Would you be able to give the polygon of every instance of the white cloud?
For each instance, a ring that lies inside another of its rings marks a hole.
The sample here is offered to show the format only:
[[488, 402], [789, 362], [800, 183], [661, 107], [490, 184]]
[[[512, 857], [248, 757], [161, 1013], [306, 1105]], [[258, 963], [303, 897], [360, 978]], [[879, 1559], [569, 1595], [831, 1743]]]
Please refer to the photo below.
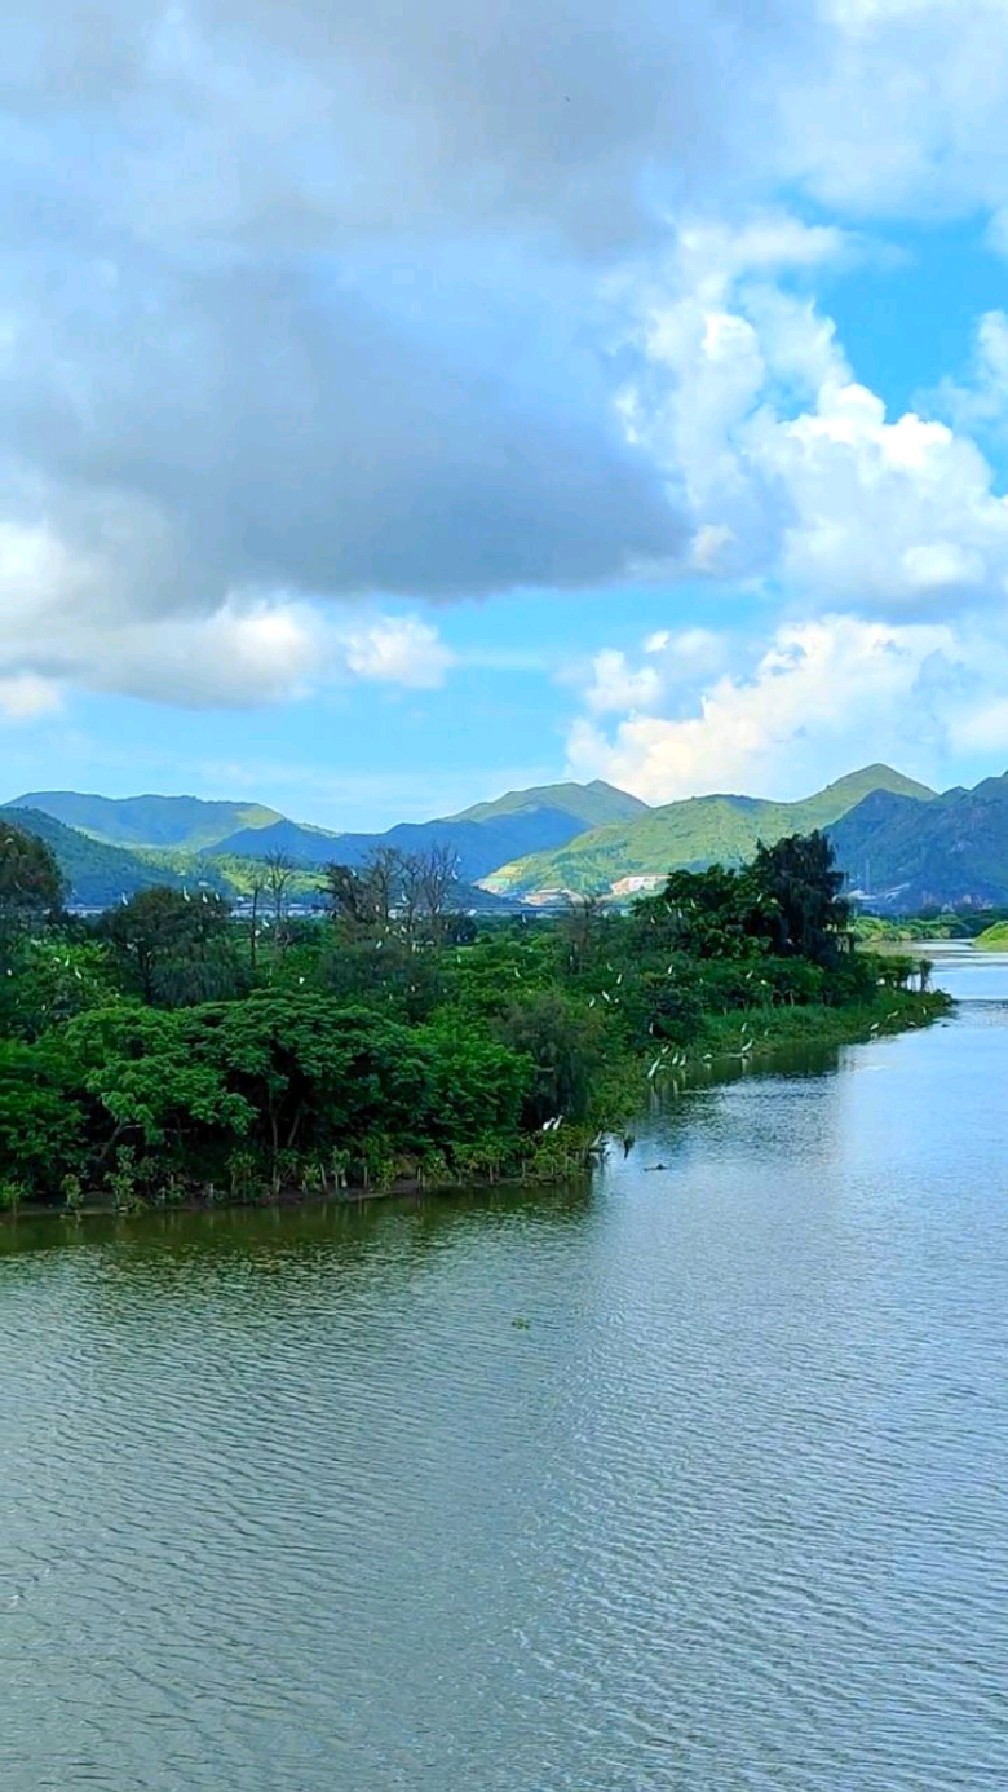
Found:
[[1004, 97], [1008, 82], [1008, 37], [1003, 0], [854, 0], [824, 0], [818, 14], [828, 36], [821, 60], [781, 85], [779, 131], [774, 147], [780, 174], [811, 192], [821, 203], [876, 216], [953, 214], [970, 215], [986, 207], [1002, 207], [1008, 198], [1008, 133]]
[[295, 700], [324, 685], [361, 679], [426, 689], [441, 684], [455, 660], [433, 626], [413, 615], [389, 617], [353, 606], [324, 606], [287, 595], [230, 594], [216, 609], [142, 612], [113, 582], [102, 582], [103, 567], [44, 527], [0, 526], [0, 712], [15, 717], [45, 714], [56, 707], [58, 686], [65, 684], [190, 708], [239, 708]]
[[[722, 675], [695, 687], [689, 714], [628, 715], [609, 735], [585, 717], [573, 724], [567, 744], [572, 776], [604, 777], [654, 803], [699, 793], [731, 790], [796, 796], [857, 763], [885, 757], [920, 767], [943, 739], [961, 701], [956, 674], [966, 652], [947, 625], [893, 625], [838, 615], [781, 628], [747, 674]], [[945, 715], [934, 694], [948, 685], [952, 697]]]
[[[451, 655], [421, 620], [346, 619], [335, 605], [613, 584], [634, 571], [785, 588], [788, 603], [906, 616], [1003, 599], [1008, 568], [1008, 512], [970, 431], [1000, 426], [1008, 409], [1008, 323], [999, 311], [982, 320], [974, 376], [947, 397], [951, 426], [914, 413], [893, 418], [861, 384], [808, 287], [870, 249], [851, 220], [944, 215], [988, 219], [991, 243], [1008, 245], [1008, 44], [1004, 0], [731, 1], [627, 2], [617, 31], [601, 0], [438, 0], [424, 8], [330, 0], [197, 0], [182, 8], [129, 0], [30, 9], [21, 0], [0, 17], [4, 202], [0, 232], [0, 672], [197, 705], [275, 701], [339, 674], [430, 688], [445, 679]], [[610, 656], [594, 679], [594, 713], [655, 707], [655, 678]], [[825, 221], [810, 226], [781, 209], [781, 193], [812, 201]]]
[[298, 697], [319, 670], [322, 629], [308, 607], [275, 601], [240, 605], [231, 601], [209, 617], [160, 619], [107, 633], [102, 660], [83, 673], [89, 684], [188, 707], [241, 707]]
[[22, 723], [31, 722], [57, 714], [62, 705], [59, 688], [51, 681], [29, 674], [21, 674], [10, 677], [0, 676], [0, 720], [6, 723]]
[[750, 440], [765, 472], [781, 481], [792, 512], [782, 543], [781, 571], [794, 587], [832, 601], [854, 592], [862, 602], [892, 608], [929, 607], [936, 596], [953, 600], [1003, 597], [1008, 566], [1008, 500], [992, 491], [992, 472], [976, 445], [941, 423], [908, 413], [889, 423], [881, 400], [854, 383], [821, 389], [815, 409], [791, 420], [754, 419]]
[[938, 409], [953, 417], [958, 426], [970, 430], [1003, 430], [1008, 423], [1008, 316], [1003, 310], [991, 310], [982, 315], [976, 327], [972, 364], [967, 378], [960, 383], [949, 377], [943, 380], [933, 396], [933, 401]]
[[593, 680], [585, 695], [586, 704], [596, 715], [625, 710], [649, 709], [660, 696], [661, 680], [654, 668], [646, 665], [632, 670], [623, 651], [604, 650], [593, 658]]
[[989, 760], [990, 756], [1008, 754], [1008, 699], [1001, 696], [993, 696], [984, 701], [965, 707], [958, 717], [955, 732], [955, 745], [962, 752], [982, 755]]
[[[880, 611], [933, 613], [936, 602], [973, 603], [1003, 598], [1008, 578], [1008, 500], [995, 490], [991, 468], [974, 440], [946, 423], [910, 412], [890, 419], [879, 396], [854, 380], [831, 323], [812, 303], [766, 282], [769, 254], [760, 247], [757, 281], [752, 280], [753, 232], [685, 230], [661, 286], [652, 286], [644, 298], [638, 339], [647, 365], [625, 387], [621, 404], [628, 427], [684, 488], [694, 520], [689, 562], [694, 571], [726, 580], [778, 580], [798, 599], [831, 608], [856, 602]], [[1008, 385], [1008, 329], [999, 313], [988, 315], [979, 334], [987, 404]], [[804, 232], [779, 225], [767, 237], [793, 266], [800, 258]], [[815, 249], [824, 256], [837, 247], [832, 238]]]
[[343, 641], [346, 663], [351, 673], [362, 679], [421, 689], [436, 688], [444, 683], [447, 673], [455, 662], [455, 656], [444, 644], [433, 627], [413, 616], [383, 618], [363, 629], [350, 632]]

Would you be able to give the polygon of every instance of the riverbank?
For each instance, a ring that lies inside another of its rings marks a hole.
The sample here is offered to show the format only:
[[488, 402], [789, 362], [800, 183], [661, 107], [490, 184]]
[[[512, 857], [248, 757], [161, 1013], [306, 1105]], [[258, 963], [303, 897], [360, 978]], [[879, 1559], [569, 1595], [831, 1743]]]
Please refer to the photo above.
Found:
[[[827, 1050], [929, 1026], [949, 1013], [954, 1003], [943, 991], [921, 993], [885, 988], [870, 1002], [831, 1006], [777, 1006], [709, 1018], [687, 1046], [664, 1045], [646, 1058], [626, 1057], [608, 1067], [596, 1114], [590, 1123], [566, 1123], [523, 1139], [508, 1156], [476, 1147], [460, 1156], [466, 1167], [450, 1169], [447, 1161], [426, 1163], [383, 1178], [341, 1176], [330, 1183], [316, 1174], [274, 1189], [209, 1181], [202, 1186], [178, 1186], [176, 1194], [149, 1200], [136, 1191], [85, 1190], [65, 1206], [26, 1200], [0, 1214], [0, 1221], [43, 1217], [80, 1220], [166, 1211], [195, 1212], [237, 1208], [282, 1208], [327, 1202], [348, 1205], [395, 1198], [419, 1198], [490, 1186], [558, 1186], [585, 1177], [605, 1154], [605, 1136], [630, 1132], [650, 1095], [728, 1079], [745, 1070], [766, 1072], [802, 1047]], [[344, 1153], [348, 1165], [366, 1162], [365, 1143], [357, 1153]]]
[[762, 1014], [746, 1015], [741, 1025], [736, 1015], [710, 1019], [706, 1031], [708, 1041], [702, 1049], [716, 1059], [739, 1058], [748, 1039], [752, 1042], [743, 1054], [755, 1065], [770, 1062], [777, 1051], [805, 1044], [823, 1046], [867, 1043], [872, 1039], [932, 1024], [952, 1011], [952, 999], [942, 991], [918, 992], [887, 988], [870, 1002], [831, 1007], [777, 1006]]
[[508, 921], [478, 929], [470, 917], [441, 912], [405, 919], [371, 872], [336, 879], [332, 922], [258, 945], [222, 910], [156, 888], [101, 919], [87, 940], [55, 922], [44, 936], [21, 934], [8, 943], [0, 988], [0, 1211], [37, 1205], [73, 1211], [272, 1204], [286, 1196], [363, 1199], [374, 1193], [565, 1179], [590, 1169], [599, 1136], [631, 1127], [651, 1091], [690, 1066], [767, 1064], [778, 1047], [830, 1047], [932, 1019], [944, 1001], [909, 992], [928, 987], [927, 963], [851, 950], [848, 911], [828, 840], [813, 832], [759, 850], [750, 866], [671, 872], [664, 889], [618, 917], [586, 905], [541, 924]]

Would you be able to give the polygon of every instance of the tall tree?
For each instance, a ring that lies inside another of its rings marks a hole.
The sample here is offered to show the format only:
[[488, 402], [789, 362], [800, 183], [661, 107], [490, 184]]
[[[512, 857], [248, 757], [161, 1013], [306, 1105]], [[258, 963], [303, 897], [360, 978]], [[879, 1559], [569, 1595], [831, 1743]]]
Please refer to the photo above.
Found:
[[451, 912], [459, 881], [459, 855], [454, 848], [446, 844], [434, 843], [423, 857], [420, 880], [424, 909], [429, 920], [432, 937], [438, 944], [443, 939], [448, 916]]
[[849, 919], [849, 904], [840, 896], [845, 878], [836, 868], [834, 847], [826, 835], [817, 830], [805, 835], [788, 836], [769, 847], [758, 844], [752, 868], [755, 881], [772, 906], [769, 922], [769, 931], [774, 950], [780, 954], [795, 953], [825, 966], [834, 962]]
[[423, 900], [423, 874], [424, 866], [423, 855], [417, 852], [403, 854], [400, 877], [401, 902], [400, 907], [404, 935], [411, 945], [415, 936], [417, 919], [422, 910]]
[[251, 906], [249, 935], [250, 955], [250, 971], [254, 981], [258, 968], [259, 916], [261, 899], [267, 887], [267, 878], [264, 868], [254, 865], [251, 878]]
[[352, 936], [366, 931], [376, 925], [377, 913], [374, 886], [369, 878], [355, 867], [337, 862], [332, 862], [326, 867], [325, 876], [332, 920]]
[[369, 887], [375, 919], [378, 924], [388, 929], [393, 913], [401, 907], [404, 865], [402, 852], [395, 847], [382, 846], [372, 849], [365, 860], [365, 879]]
[[295, 872], [294, 862], [287, 853], [278, 848], [267, 854], [265, 861], [265, 874], [273, 912], [275, 949], [278, 955], [284, 951], [287, 943], [287, 928], [290, 886]]
[[100, 933], [109, 940], [145, 1002], [173, 1005], [218, 993], [217, 952], [224, 945], [230, 907], [219, 895], [204, 892], [194, 895], [167, 886], [155, 886], [139, 892], [120, 907], [106, 911], [100, 922]]
[[63, 878], [52, 850], [43, 840], [9, 823], [4, 819], [0, 824], [0, 944], [8, 943], [12, 936], [27, 926], [37, 925], [60, 910], [65, 894]]

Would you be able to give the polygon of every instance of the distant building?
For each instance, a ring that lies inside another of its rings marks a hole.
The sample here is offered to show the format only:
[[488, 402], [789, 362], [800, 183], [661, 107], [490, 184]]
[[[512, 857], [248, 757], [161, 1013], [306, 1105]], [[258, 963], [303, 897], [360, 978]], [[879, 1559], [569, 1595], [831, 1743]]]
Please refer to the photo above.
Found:
[[552, 888], [526, 893], [523, 897], [523, 901], [526, 906], [537, 908], [558, 907], [564, 906], [572, 900], [576, 900], [576, 893], [560, 888]]
[[619, 898], [642, 894], [653, 894], [665, 883], [665, 874], [635, 874], [619, 879], [611, 884], [611, 895]]

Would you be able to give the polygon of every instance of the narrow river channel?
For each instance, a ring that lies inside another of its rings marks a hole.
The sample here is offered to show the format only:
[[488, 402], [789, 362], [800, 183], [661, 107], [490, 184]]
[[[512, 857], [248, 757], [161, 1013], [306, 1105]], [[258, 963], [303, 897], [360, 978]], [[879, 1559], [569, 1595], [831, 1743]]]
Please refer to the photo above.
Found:
[[961, 999], [953, 1020], [922, 1032], [687, 1094], [653, 1115], [583, 1193], [479, 1196], [351, 1210], [313, 1209], [84, 1223], [23, 1221], [0, 1228], [0, 1779], [3, 1792], [344, 1792], [628, 1792], [681, 1787], [690, 1792], [927, 1792], [1008, 1784], [1008, 960], [961, 949], [942, 954], [937, 979]]

